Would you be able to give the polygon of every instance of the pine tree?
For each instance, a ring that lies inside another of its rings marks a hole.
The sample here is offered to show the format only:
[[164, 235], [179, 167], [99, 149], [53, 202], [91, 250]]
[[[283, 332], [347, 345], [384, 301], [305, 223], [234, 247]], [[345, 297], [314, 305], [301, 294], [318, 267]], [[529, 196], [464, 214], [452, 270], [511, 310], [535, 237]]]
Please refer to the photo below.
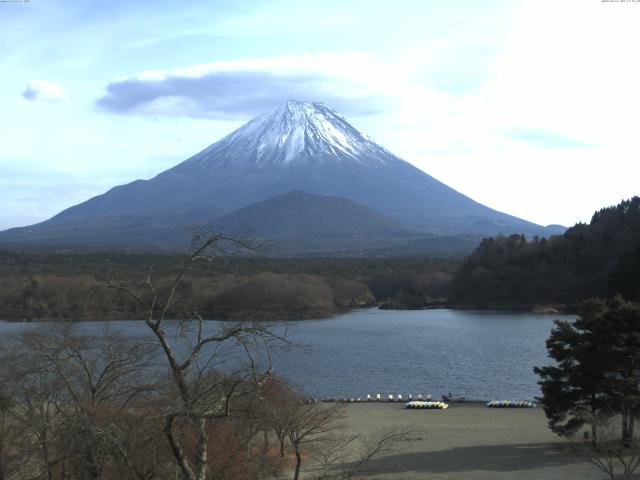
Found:
[[608, 301], [594, 300], [585, 303], [579, 318], [572, 322], [558, 321], [547, 342], [547, 348], [551, 357], [558, 363], [554, 366], [537, 367], [533, 370], [541, 377], [540, 383], [542, 391], [541, 403], [547, 416], [551, 430], [563, 436], [571, 436], [586, 425], [590, 425], [594, 443], [597, 437], [597, 425], [604, 418], [619, 414], [622, 420], [622, 439], [626, 444], [633, 436], [635, 419], [640, 413], [640, 304], [625, 301], [621, 296]]
[[609, 277], [609, 285], [614, 291], [621, 294], [625, 298], [629, 300], [640, 301], [640, 246], [634, 250], [636, 251], [624, 253], [619, 259], [615, 268], [611, 273]]

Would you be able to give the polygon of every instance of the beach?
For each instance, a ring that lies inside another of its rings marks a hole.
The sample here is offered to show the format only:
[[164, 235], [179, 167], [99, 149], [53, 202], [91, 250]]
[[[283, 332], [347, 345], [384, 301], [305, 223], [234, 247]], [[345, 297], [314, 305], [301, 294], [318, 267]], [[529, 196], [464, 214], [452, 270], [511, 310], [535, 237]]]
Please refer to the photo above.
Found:
[[541, 408], [522, 408], [500, 409], [488, 408], [482, 403], [453, 403], [447, 410], [407, 410], [402, 403], [371, 403], [345, 404], [345, 424], [350, 434], [371, 435], [390, 428], [405, 427], [415, 431], [396, 443], [395, 451], [375, 459], [370, 463], [368, 477], [379, 479], [395, 479], [473, 480], [494, 479], [599, 480], [605, 478], [604, 474], [591, 464], [582, 456], [571, 449], [569, 443], [548, 430], [546, 418]]

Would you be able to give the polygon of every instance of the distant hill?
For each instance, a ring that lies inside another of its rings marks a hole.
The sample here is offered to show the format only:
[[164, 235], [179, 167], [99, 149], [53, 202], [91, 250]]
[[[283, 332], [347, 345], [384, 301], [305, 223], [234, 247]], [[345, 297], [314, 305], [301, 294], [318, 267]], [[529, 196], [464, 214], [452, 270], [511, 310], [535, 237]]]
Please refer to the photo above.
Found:
[[430, 235], [400, 227], [396, 222], [352, 200], [339, 197], [313, 195], [303, 192], [295, 191], [253, 204], [215, 220], [216, 229], [238, 235], [245, 235], [265, 242], [265, 251], [279, 255], [302, 254], [360, 254], [365, 255], [422, 254], [426, 253], [444, 256], [468, 254], [477, 244], [479, 237], [445, 237]]
[[[396, 156], [357, 130], [336, 112], [324, 104], [289, 100], [273, 111], [259, 116], [194, 156], [149, 180], [139, 180], [113, 188], [107, 192], [68, 209], [40, 224], [0, 232], [0, 246], [66, 246], [93, 247], [173, 248], [185, 245], [189, 225], [208, 223], [219, 217], [260, 202], [294, 191], [325, 197], [338, 197], [356, 202], [370, 211], [363, 220], [340, 221], [337, 214], [332, 214], [335, 236], [366, 235], [375, 213], [379, 216], [375, 223], [385, 217], [388, 225], [429, 236], [480, 236], [517, 233], [546, 236], [564, 231], [561, 226], [544, 227], [489, 208], [456, 191]], [[226, 219], [231, 223], [247, 221], [250, 212]], [[334, 244], [342, 252], [352, 246]], [[330, 205], [326, 203], [321, 211], [327, 212]], [[259, 215], [253, 214], [252, 220], [259, 221]], [[356, 231], [356, 226], [364, 226], [364, 230]]]
[[590, 297], [604, 297], [619, 293], [635, 298], [640, 297], [640, 197], [634, 197], [615, 206], [602, 209], [594, 214], [589, 224], [580, 223], [569, 229], [562, 235], [546, 238], [528, 239], [520, 235], [484, 239], [476, 250], [462, 262], [455, 275], [451, 285], [452, 299], [459, 305], [488, 306], [518, 306], [540, 304], [562, 304], [575, 305]]
[[249, 232], [255, 236], [274, 238], [295, 237], [340, 235], [396, 233], [403, 230], [396, 222], [352, 200], [339, 197], [314, 195], [299, 191], [294, 191], [258, 202], [216, 219], [215, 224], [220, 226], [224, 231], [235, 233]]

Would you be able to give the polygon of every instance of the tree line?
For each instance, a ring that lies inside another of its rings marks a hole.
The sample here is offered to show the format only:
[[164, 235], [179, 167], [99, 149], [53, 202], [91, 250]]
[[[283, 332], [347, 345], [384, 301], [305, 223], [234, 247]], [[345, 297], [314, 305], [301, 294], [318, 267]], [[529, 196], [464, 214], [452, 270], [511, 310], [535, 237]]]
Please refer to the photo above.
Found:
[[[344, 259], [327, 258], [309, 259], [234, 257], [224, 256], [215, 264], [199, 264], [180, 285], [181, 292], [188, 296], [192, 308], [209, 318], [230, 319], [293, 319], [327, 317], [350, 308], [365, 307], [384, 303], [395, 306], [420, 308], [433, 299], [443, 297], [455, 262], [449, 259], [403, 258]], [[134, 319], [136, 306], [127, 298], [109, 289], [111, 283], [134, 279], [143, 283], [148, 265], [154, 265], [154, 277], [159, 288], [165, 288], [171, 281], [171, 273], [182, 260], [180, 255], [122, 254], [111, 252], [89, 254], [0, 252], [0, 317], [6, 319], [51, 320]]]
[[634, 197], [615, 206], [602, 209], [594, 214], [589, 224], [580, 223], [569, 229], [561, 236], [528, 239], [521, 235], [484, 239], [476, 250], [459, 265], [453, 277], [449, 291], [452, 303], [461, 306], [498, 307], [526, 307], [538, 304], [552, 304], [578, 307], [583, 300], [594, 297], [607, 298], [618, 292], [633, 296], [640, 293], [640, 216], [640, 197]]

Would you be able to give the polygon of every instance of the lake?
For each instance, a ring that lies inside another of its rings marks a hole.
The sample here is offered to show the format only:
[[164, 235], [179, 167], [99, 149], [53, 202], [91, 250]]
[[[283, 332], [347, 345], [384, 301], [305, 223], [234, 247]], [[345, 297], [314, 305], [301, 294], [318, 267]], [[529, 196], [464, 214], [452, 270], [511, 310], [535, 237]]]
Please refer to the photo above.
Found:
[[[275, 370], [315, 397], [366, 397], [367, 393], [396, 394], [432, 394], [435, 399], [448, 392], [465, 396], [470, 399], [532, 399], [540, 393], [532, 367], [550, 364], [545, 347], [545, 342], [556, 318], [573, 319], [572, 315], [548, 315], [523, 312], [449, 310], [396, 311], [392, 310], [362, 309], [327, 319], [289, 322], [291, 339], [306, 346], [279, 353], [273, 359]], [[132, 335], [146, 335], [146, 326], [140, 322], [122, 321], [114, 324], [115, 328]], [[35, 328], [40, 324], [0, 322], [0, 335], [13, 331]], [[81, 322], [80, 328], [87, 331], [100, 331], [102, 322]]]

